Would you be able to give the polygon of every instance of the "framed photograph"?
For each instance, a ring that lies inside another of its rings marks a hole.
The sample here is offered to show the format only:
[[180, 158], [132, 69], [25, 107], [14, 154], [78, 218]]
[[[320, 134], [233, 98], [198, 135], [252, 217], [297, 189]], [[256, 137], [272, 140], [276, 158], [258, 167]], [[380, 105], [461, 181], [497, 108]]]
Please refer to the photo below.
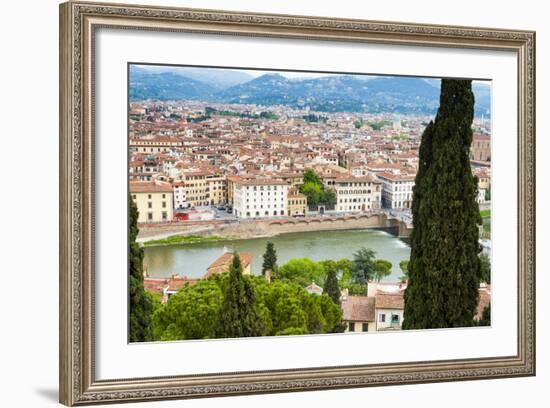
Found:
[[526, 376], [535, 375], [535, 33], [531, 31], [430, 25], [83, 2], [70, 2], [60, 5], [60, 401], [67, 405], [187, 398]]

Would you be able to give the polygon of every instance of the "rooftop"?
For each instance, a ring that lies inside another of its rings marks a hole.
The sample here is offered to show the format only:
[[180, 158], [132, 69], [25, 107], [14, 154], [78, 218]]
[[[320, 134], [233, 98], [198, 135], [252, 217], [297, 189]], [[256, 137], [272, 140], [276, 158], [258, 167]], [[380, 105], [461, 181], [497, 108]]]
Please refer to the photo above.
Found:
[[371, 321], [375, 321], [375, 298], [371, 297], [363, 296], [348, 296], [347, 299], [342, 302], [343, 320], [350, 321], [363, 321], [367, 322]]
[[[208, 279], [208, 278], [217, 273], [221, 273], [228, 272], [234, 256], [234, 252], [226, 252], [215, 260], [207, 269], [207, 271], [203, 277], [204, 279]], [[243, 252], [238, 254], [240, 258], [243, 269], [249, 266], [251, 263], [253, 256], [252, 254]]]
[[130, 181], [129, 189], [131, 193], [172, 193], [172, 186], [169, 182], [153, 181]]

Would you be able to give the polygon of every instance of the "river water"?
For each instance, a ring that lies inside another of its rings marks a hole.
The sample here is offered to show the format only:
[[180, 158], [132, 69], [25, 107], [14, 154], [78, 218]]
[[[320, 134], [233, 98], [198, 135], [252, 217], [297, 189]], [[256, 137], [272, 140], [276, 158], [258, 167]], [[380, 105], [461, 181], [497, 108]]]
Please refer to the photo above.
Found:
[[267, 238], [260, 238], [202, 243], [152, 247], [145, 247], [145, 253], [144, 264], [150, 277], [168, 277], [174, 274], [195, 278], [199, 278], [205, 273], [208, 266], [225, 252], [230, 251], [253, 253], [252, 270], [253, 274], [261, 274], [262, 256], [265, 251], [266, 244], [269, 240], [274, 243], [278, 259], [278, 264], [281, 265], [293, 258], [307, 257], [315, 261], [330, 259], [336, 260], [344, 258], [353, 259], [353, 253], [363, 247], [373, 249], [376, 253], [376, 257], [392, 262], [392, 273], [385, 280], [397, 280], [403, 274], [399, 267], [399, 262], [410, 257], [410, 247], [402, 240], [384, 231], [369, 229], [362, 230], [347, 230], [289, 233]]

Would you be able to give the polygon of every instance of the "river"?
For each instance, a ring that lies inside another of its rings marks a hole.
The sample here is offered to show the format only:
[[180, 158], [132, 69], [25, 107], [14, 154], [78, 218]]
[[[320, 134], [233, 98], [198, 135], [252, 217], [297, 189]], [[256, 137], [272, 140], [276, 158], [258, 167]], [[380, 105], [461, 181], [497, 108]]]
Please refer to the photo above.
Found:
[[266, 243], [270, 241], [274, 243], [278, 259], [278, 264], [281, 265], [293, 258], [307, 257], [315, 261], [331, 259], [353, 258], [353, 253], [362, 247], [366, 247], [375, 250], [377, 258], [386, 259], [392, 263], [392, 273], [385, 280], [393, 281], [398, 280], [402, 273], [399, 267], [399, 262], [410, 257], [410, 248], [404, 241], [382, 230], [365, 229], [363, 230], [348, 230], [309, 232], [289, 233], [267, 238], [260, 238], [202, 243], [152, 247], [145, 247], [144, 265], [147, 269], [148, 275], [152, 277], [168, 277], [174, 274], [196, 278], [201, 277], [212, 262], [225, 252], [230, 251], [245, 252], [253, 254], [252, 269], [253, 274], [261, 274], [261, 270]]

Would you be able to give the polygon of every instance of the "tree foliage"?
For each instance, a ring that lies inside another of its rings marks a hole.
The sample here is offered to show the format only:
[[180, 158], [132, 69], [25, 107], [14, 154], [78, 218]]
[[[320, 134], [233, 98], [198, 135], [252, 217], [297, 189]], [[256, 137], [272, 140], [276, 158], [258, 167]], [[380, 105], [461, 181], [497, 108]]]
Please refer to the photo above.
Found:
[[414, 186], [412, 209], [414, 228], [410, 237], [411, 255], [408, 267], [409, 282], [406, 290], [403, 329], [418, 329], [471, 326], [478, 301], [478, 290], [480, 278], [478, 227], [481, 223], [477, 201], [477, 185], [471, 170], [469, 155], [471, 142], [474, 101], [470, 80], [453, 80], [442, 79], [440, 105], [435, 121], [429, 123], [423, 134], [419, 152], [419, 166]]
[[262, 275], [264, 275], [267, 270], [275, 271], [277, 266], [277, 256], [275, 248], [273, 242], [267, 242], [266, 246], [266, 250], [263, 256]]
[[256, 303], [256, 298], [253, 287], [249, 279], [243, 275], [243, 269], [239, 255], [235, 253], [229, 269], [229, 275], [223, 291], [223, 302], [219, 314], [218, 322], [216, 330], [217, 337], [225, 338], [240, 337], [253, 337], [262, 335], [264, 329], [260, 317], [260, 312]]
[[314, 261], [308, 258], [294, 258], [278, 268], [274, 276], [275, 279], [281, 280], [289, 282], [293, 282], [303, 287], [307, 286], [314, 282], [320, 285], [323, 285], [326, 277], [326, 271], [322, 264]]
[[340, 300], [340, 291], [338, 283], [337, 272], [337, 268], [336, 264], [329, 266], [327, 270], [327, 274], [324, 286], [324, 291], [332, 300], [335, 304], [340, 305], [341, 301]]
[[375, 264], [374, 279], [379, 282], [382, 279], [390, 275], [392, 267], [392, 263], [386, 260], [382, 259], [376, 259]]
[[314, 209], [320, 204], [324, 205], [332, 209], [336, 204], [336, 194], [334, 190], [327, 187], [326, 189], [322, 181], [312, 169], [306, 169], [304, 173], [303, 182], [299, 191], [307, 197], [307, 202], [309, 207]]
[[153, 302], [151, 297], [146, 294], [144, 287], [143, 262], [144, 253], [143, 249], [136, 241], [139, 230], [137, 224], [139, 213], [136, 205], [130, 196], [128, 199], [129, 205], [129, 342], [142, 342], [152, 340], [151, 325], [151, 321], [153, 310]]
[[218, 319], [223, 298], [220, 284], [213, 279], [201, 280], [193, 286], [186, 285], [175, 294], [170, 297], [169, 301], [155, 312], [153, 319], [153, 330], [155, 339], [165, 341], [174, 340], [215, 338]]
[[354, 283], [364, 284], [371, 280], [375, 274], [376, 269], [375, 258], [376, 253], [371, 249], [366, 248], [362, 248], [353, 254], [353, 260], [351, 266], [351, 270]]
[[482, 252], [479, 256], [480, 261], [481, 277], [481, 281], [490, 284], [491, 282], [491, 262], [489, 256], [485, 253]]
[[409, 272], [408, 271], [409, 260], [402, 260], [401, 262], [400, 260], [399, 266], [403, 274], [400, 278], [400, 280], [404, 282], [404, 281], [408, 280], [408, 276]]

